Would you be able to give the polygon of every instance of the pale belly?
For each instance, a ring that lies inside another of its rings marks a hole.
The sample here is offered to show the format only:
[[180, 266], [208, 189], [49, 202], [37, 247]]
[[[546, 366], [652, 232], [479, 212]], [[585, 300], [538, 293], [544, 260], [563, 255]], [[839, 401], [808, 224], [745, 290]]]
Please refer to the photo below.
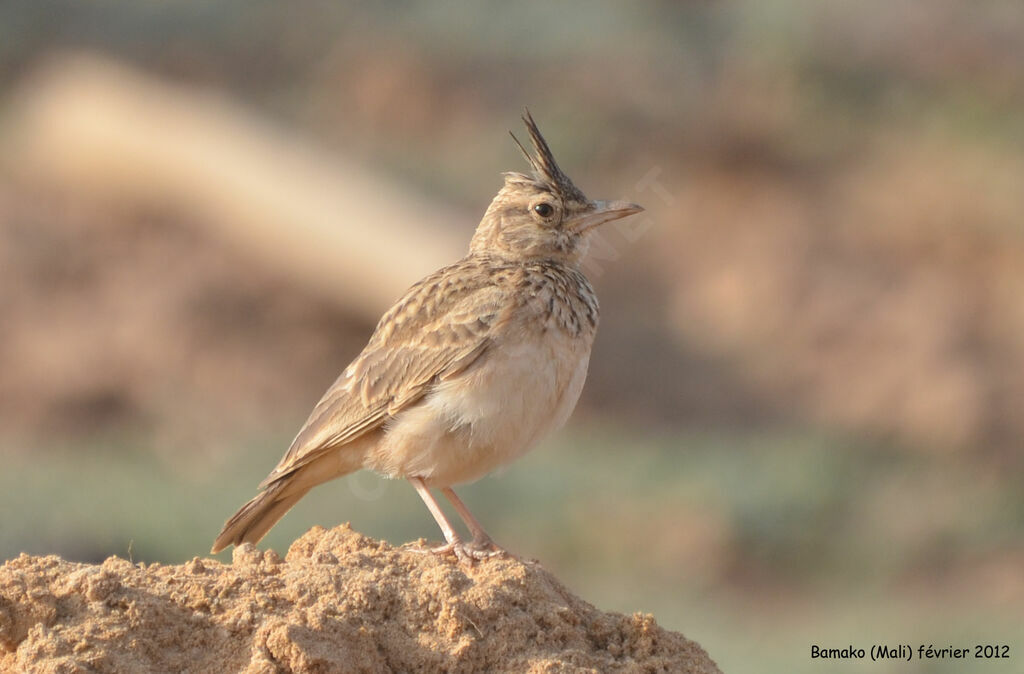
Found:
[[547, 434], [563, 425], [576, 405], [586, 377], [591, 345], [559, 334], [549, 336], [541, 346], [506, 345], [485, 355], [485, 359], [458, 377], [441, 383], [420, 403], [401, 412], [386, 425], [383, 438], [367, 458], [366, 466], [393, 477], [421, 477], [429, 486], [447, 486], [475, 480], [522, 455]]

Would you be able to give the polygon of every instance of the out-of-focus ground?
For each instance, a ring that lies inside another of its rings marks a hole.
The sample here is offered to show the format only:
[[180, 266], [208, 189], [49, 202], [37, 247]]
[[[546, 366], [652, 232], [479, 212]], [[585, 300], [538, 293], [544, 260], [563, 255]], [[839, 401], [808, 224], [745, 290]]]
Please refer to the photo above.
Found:
[[[502, 474], [465, 488], [466, 499], [500, 542], [546, 563], [578, 593], [605, 609], [649, 611], [704, 645], [726, 671], [814, 671], [810, 644], [1018, 641], [1024, 601], [1024, 108], [1024, 7], [1018, 3], [791, 2], [479, 5], [454, 11], [321, 4], [14, 2], [0, 11], [0, 559], [25, 551], [96, 562], [111, 554], [174, 563], [204, 552], [221, 524], [269, 471], [315, 401], [362, 346], [387, 303], [424, 272], [458, 257], [505, 171], [524, 168], [507, 132], [528, 104], [567, 173], [593, 198], [630, 198], [649, 210], [604, 232], [588, 265], [604, 310], [587, 386], [570, 428]], [[397, 543], [435, 532], [411, 488], [363, 474], [314, 491], [266, 540], [279, 550], [313, 524], [342, 523]], [[914, 663], [905, 672], [961, 671], [961, 663]]]

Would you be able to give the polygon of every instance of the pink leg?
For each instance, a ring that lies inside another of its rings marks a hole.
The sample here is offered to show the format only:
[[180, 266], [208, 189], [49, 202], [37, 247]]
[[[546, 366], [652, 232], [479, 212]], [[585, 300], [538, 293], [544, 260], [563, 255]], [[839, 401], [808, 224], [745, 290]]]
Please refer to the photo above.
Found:
[[[454, 553], [460, 561], [472, 563], [476, 560], [485, 558], [496, 554], [495, 550], [500, 551], [490, 542], [491, 550], [482, 549], [481, 543], [487, 544], [483, 541], [477, 542], [477, 530], [486, 536], [479, 524], [474, 520], [470, 527], [474, 534], [474, 540], [472, 544], [468, 545], [464, 543], [454, 529], [451, 523], [421, 478], [414, 477], [409, 479], [439, 526], [447, 542], [445, 545], [429, 550], [436, 554]], [[453, 502], [461, 514], [469, 512], [456, 496]], [[450, 498], [455, 495], [452, 491]], [[491, 540], [486, 538], [486, 543]]]
[[493, 554], [503, 552], [501, 548], [497, 546], [483, 528], [479, 521], [472, 515], [467, 507], [457, 495], [451, 487], [444, 487], [440, 490], [447, 497], [469, 529], [473, 536], [473, 547], [479, 550], [489, 552]]
[[413, 477], [409, 479], [439, 526], [449, 546], [461, 544], [461, 540], [436, 500], [425, 485], [422, 479]]

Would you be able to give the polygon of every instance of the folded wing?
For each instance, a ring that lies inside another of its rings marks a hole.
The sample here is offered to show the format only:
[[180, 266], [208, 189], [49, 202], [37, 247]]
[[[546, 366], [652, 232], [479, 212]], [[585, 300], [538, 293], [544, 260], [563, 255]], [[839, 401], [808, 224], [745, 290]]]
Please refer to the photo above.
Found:
[[394, 415], [421, 400], [436, 382], [449, 378], [471, 367], [490, 346], [494, 329], [501, 322], [503, 311], [500, 288], [478, 262], [465, 260], [439, 271], [416, 284], [383, 316], [365, 349], [346, 369], [321, 399], [277, 466], [259, 486], [264, 487], [338, 448], [378, 428]]

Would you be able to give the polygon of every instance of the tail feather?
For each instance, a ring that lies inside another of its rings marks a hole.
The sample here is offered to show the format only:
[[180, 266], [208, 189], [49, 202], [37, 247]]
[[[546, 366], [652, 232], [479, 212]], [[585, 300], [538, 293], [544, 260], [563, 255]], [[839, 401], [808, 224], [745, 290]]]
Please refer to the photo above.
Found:
[[238, 545], [245, 542], [256, 543], [313, 487], [360, 469], [367, 451], [376, 441], [374, 436], [365, 436], [336, 450], [325, 454], [306, 464], [278, 476], [269, 482], [266, 487], [229, 519], [213, 544], [212, 553], [216, 553], [233, 544]]
[[293, 481], [285, 478], [272, 483], [246, 504], [226, 522], [221, 532], [214, 542], [211, 553], [216, 554], [229, 545], [238, 545], [245, 542], [255, 543], [262, 539], [266, 534], [309, 490], [313, 485], [296, 489]]

